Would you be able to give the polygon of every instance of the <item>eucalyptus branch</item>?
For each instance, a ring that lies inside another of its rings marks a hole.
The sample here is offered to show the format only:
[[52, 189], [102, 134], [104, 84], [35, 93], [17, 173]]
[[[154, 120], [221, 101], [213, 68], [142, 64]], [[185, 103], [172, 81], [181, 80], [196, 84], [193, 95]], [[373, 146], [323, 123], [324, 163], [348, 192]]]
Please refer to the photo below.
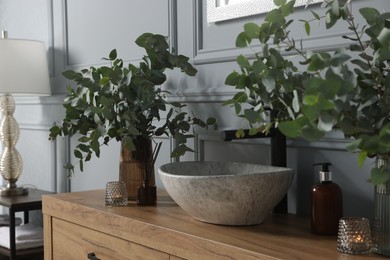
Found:
[[[130, 64], [124, 67], [123, 60], [118, 57], [115, 48], [109, 53], [109, 57], [102, 59], [109, 62], [111, 66], [103, 66], [96, 68], [83, 69], [79, 72], [70, 70], [63, 73], [66, 78], [74, 82], [75, 86], [69, 86], [67, 95], [64, 102], [65, 112], [65, 118], [50, 129], [49, 138], [53, 140], [60, 136], [72, 136], [78, 132], [82, 136], [78, 141], [79, 143], [74, 151], [74, 156], [80, 160], [75, 163], [80, 165], [80, 170], [83, 171], [83, 162], [89, 161], [92, 155], [99, 157], [101, 145], [106, 144], [113, 139], [122, 142], [125, 148], [132, 151], [137, 148], [133, 141], [140, 137], [152, 140], [154, 136], [168, 135], [168, 131], [173, 132], [185, 131], [194, 122], [187, 118], [187, 113], [181, 113], [180, 124], [165, 124], [159, 128], [153, 125], [156, 121], [160, 121], [162, 117], [160, 113], [166, 113], [168, 103], [163, 95], [164, 91], [161, 87], [168, 77], [163, 73], [167, 69], [177, 69], [189, 76], [194, 76], [198, 71], [188, 62], [190, 58], [170, 52], [169, 46], [164, 36], [150, 33], [144, 33], [135, 40], [136, 44], [145, 49], [146, 54], [138, 65]], [[187, 140], [191, 136], [179, 135], [172, 138], [180, 138], [181, 150], [170, 155], [173, 157], [178, 157], [191, 150], [186, 144]], [[65, 167], [72, 172], [74, 169], [74, 165], [69, 164]], [[177, 103], [177, 107], [185, 106]], [[104, 138], [103, 143], [99, 138]], [[111, 126], [107, 130], [105, 126]]]
[[[80, 158], [74, 164], [68, 163], [65, 164], [64, 167], [68, 172], [68, 176], [69, 178], [73, 176], [74, 174], [74, 169], [78, 164], [80, 168], [80, 171], [83, 171], [83, 162], [86, 161], [87, 157], [90, 157], [94, 151], [89, 150], [89, 152], [84, 153], [84, 155]], [[102, 143], [100, 143], [99, 148], [103, 146], [104, 145], [108, 145], [106, 144], [114, 138], [109, 138], [109, 140]], [[76, 151], [80, 151], [77, 147], [73, 150]]]

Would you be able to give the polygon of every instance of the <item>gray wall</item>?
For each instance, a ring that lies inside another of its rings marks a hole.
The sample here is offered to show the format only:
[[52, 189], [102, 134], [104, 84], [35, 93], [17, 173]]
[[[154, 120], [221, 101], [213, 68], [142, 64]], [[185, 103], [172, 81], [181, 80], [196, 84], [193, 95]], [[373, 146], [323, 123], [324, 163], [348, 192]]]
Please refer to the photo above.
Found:
[[[169, 79], [165, 87], [174, 94], [169, 99], [188, 103], [188, 109], [201, 116], [213, 116], [218, 119], [220, 129], [232, 129], [243, 126], [241, 122], [229, 107], [222, 107], [220, 103], [235, 94], [232, 88], [224, 85], [224, 80], [228, 74], [237, 68], [234, 59], [240, 53], [249, 54], [248, 50], [236, 49], [234, 45], [236, 35], [243, 29], [243, 24], [250, 21], [261, 22], [265, 15], [259, 15], [215, 23], [206, 23], [206, 1], [184, 0], [137, 1], [123, 0], [108, 1], [104, 0], [0, 0], [0, 30], [8, 30], [10, 38], [19, 38], [41, 40], [47, 44], [52, 82], [53, 96], [46, 98], [18, 98], [16, 116], [21, 128], [21, 136], [17, 146], [23, 157], [25, 169], [19, 183], [33, 185], [41, 189], [57, 191], [70, 191], [104, 188], [107, 181], [116, 180], [118, 175], [119, 145], [114, 143], [102, 151], [102, 158], [87, 165], [84, 173], [77, 173], [69, 180], [61, 165], [69, 159], [69, 146], [73, 146], [73, 140], [61, 139], [54, 143], [48, 141], [48, 129], [54, 122], [63, 116], [62, 101], [67, 83], [61, 75], [64, 70], [103, 65], [101, 58], [107, 56], [111, 49], [116, 48], [120, 56], [127, 62], [137, 62], [144, 53], [134, 45], [135, 38], [144, 32], [160, 33], [169, 37], [170, 42], [180, 53], [189, 56], [199, 71], [196, 78], [188, 78], [174, 72], [169, 74]], [[357, 167], [355, 156], [344, 151], [345, 142], [339, 133], [333, 133], [320, 142], [310, 143], [300, 140], [288, 140], [288, 166], [296, 169], [296, 178], [289, 192], [289, 211], [309, 215], [311, 185], [317, 181], [317, 170], [313, 169], [312, 163], [328, 161], [333, 163], [334, 180], [339, 183], [344, 192], [344, 214], [372, 217], [373, 188], [367, 181], [373, 161], [368, 161], [361, 169]], [[269, 163], [269, 146], [266, 140], [223, 142], [219, 139], [218, 131], [199, 132], [192, 145], [197, 149], [197, 154], [188, 154], [181, 160], [224, 160], [263, 163]], [[308, 49], [333, 49], [343, 43], [340, 36], [349, 33], [342, 27], [337, 27], [333, 32], [327, 32], [322, 28], [312, 28], [313, 37], [309, 39], [305, 37], [303, 27], [297, 26], [293, 33], [296, 38], [302, 38]], [[162, 138], [164, 145], [156, 167], [170, 161], [169, 154], [172, 143], [169, 138]], [[387, 0], [370, 1], [366, 0], [354, 0], [354, 10], [368, 3], [382, 9], [389, 9]], [[300, 19], [310, 16], [310, 10], [319, 11], [319, 5], [314, 5], [306, 9], [298, 7], [294, 17]]]

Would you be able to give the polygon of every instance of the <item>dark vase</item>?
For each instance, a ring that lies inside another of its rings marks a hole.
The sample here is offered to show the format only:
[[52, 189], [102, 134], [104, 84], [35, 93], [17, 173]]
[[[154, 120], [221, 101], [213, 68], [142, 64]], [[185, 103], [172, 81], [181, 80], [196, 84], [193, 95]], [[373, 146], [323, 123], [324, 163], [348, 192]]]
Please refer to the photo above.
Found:
[[141, 189], [141, 195], [148, 198], [148, 204], [155, 204], [155, 195], [150, 197], [149, 192], [155, 193], [156, 188], [155, 185], [155, 176], [152, 149], [152, 143], [151, 139], [139, 138], [134, 141], [136, 149], [135, 151], [131, 151], [125, 148], [122, 143], [121, 150], [120, 163], [119, 176], [119, 180], [125, 182], [126, 184], [129, 201], [137, 201], [139, 205], [144, 203], [138, 199], [139, 189]]

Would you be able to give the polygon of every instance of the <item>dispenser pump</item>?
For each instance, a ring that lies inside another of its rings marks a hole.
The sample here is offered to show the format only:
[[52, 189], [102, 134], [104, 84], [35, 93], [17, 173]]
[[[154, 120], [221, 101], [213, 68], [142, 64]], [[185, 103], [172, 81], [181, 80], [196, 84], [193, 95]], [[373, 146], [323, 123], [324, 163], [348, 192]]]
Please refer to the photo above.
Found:
[[322, 168], [320, 172], [319, 171], [320, 177], [320, 182], [332, 182], [332, 172], [329, 171], [329, 166], [333, 165], [332, 164], [328, 162], [323, 162], [325, 163], [317, 163], [312, 165], [315, 166], [321, 165]]
[[320, 176], [320, 182], [313, 185], [311, 195], [311, 228], [313, 233], [325, 235], [336, 235], [338, 231], [338, 226], [339, 220], [343, 214], [343, 205], [342, 192], [340, 188], [337, 184], [332, 181], [332, 176], [329, 170], [331, 163], [327, 162], [313, 164], [313, 166], [321, 165]]

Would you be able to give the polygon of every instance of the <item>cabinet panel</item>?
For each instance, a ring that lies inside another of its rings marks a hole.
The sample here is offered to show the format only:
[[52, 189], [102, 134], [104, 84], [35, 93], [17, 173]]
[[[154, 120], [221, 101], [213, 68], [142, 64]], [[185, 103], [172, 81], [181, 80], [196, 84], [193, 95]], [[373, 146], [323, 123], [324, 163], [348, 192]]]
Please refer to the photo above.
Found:
[[[344, 259], [344, 255], [340, 254], [336, 249], [336, 238], [313, 235], [310, 231], [310, 220], [290, 214], [273, 214], [261, 225], [238, 227], [212, 225], [195, 220], [176, 204], [171, 199], [164, 191], [160, 189], [157, 206], [140, 207], [130, 203], [127, 207], [106, 207], [103, 202], [104, 190], [87, 191], [57, 194], [43, 197], [43, 213], [45, 217], [45, 259], [49, 260], [56, 259], [86, 259], [87, 254], [92, 252], [100, 259], [170, 259], [174, 260], [189, 259], [211, 260], [218, 259], [257, 259], [314, 259], [318, 260], [339, 259]], [[385, 259], [381, 256], [370, 254], [363, 257], [367, 259]], [[348, 260], [363, 259], [359, 256], [348, 256]], [[47, 232], [51, 231], [51, 237]]]
[[53, 259], [61, 259], [72, 260], [87, 259], [88, 254], [94, 253], [97, 258], [102, 259], [154, 259], [169, 259], [169, 255], [116, 237], [99, 232], [71, 223], [58, 219], [53, 218], [52, 223], [52, 235]]

